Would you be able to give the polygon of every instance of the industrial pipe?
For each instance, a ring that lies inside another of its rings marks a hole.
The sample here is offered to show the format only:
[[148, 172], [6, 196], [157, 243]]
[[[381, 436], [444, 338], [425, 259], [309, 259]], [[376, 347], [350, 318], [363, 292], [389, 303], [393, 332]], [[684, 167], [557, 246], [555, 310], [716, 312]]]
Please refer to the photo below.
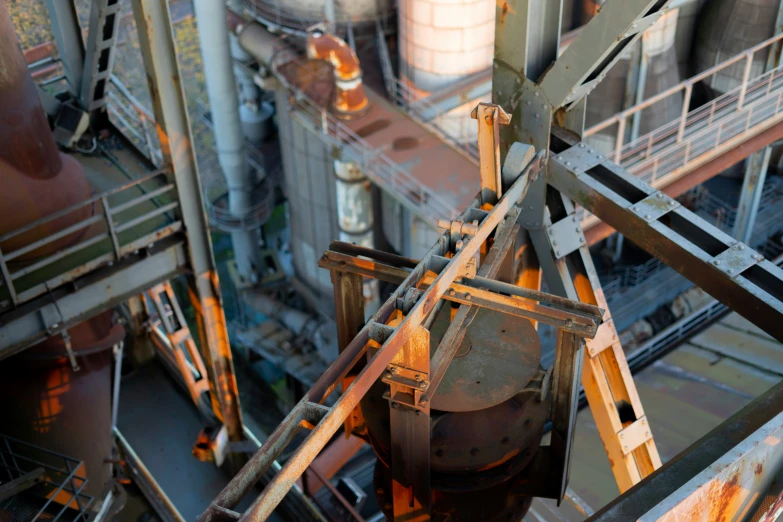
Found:
[[308, 33], [306, 48], [308, 58], [325, 60], [333, 66], [335, 79], [335, 91], [332, 101], [332, 107], [339, 118], [348, 119], [363, 115], [370, 106], [362, 84], [362, 74], [358, 58], [352, 49], [341, 39], [333, 35], [317, 30]]
[[[248, 163], [240, 120], [236, 86], [226, 24], [227, 10], [224, 2], [209, 0], [195, 0], [194, 5], [199, 30], [203, 63], [219, 162], [228, 186], [228, 203], [231, 214], [241, 220], [251, 208], [254, 182]], [[232, 241], [238, 273], [245, 281], [256, 282], [258, 269], [261, 265], [258, 230], [237, 229], [231, 232]]]

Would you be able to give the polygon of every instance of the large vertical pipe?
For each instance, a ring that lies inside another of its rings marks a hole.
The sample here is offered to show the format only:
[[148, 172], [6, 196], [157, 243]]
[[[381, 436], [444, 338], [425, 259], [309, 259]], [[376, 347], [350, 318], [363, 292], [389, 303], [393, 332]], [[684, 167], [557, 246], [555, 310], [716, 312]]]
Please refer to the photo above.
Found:
[[[227, 183], [229, 194], [229, 209], [232, 215], [241, 218], [251, 207], [253, 180], [247, 159], [240, 120], [236, 85], [226, 23], [227, 11], [224, 2], [212, 0], [195, 0], [194, 4], [199, 30], [203, 63], [219, 162]], [[255, 282], [256, 270], [261, 266], [258, 231], [238, 229], [231, 233], [237, 269], [240, 276], [246, 280]]]

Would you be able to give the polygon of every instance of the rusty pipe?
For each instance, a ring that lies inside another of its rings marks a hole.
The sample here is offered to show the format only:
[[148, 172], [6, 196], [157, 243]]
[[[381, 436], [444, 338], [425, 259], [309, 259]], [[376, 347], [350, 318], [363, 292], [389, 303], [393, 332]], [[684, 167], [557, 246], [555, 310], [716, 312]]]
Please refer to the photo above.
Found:
[[347, 43], [338, 37], [316, 30], [308, 34], [306, 46], [308, 58], [328, 61], [333, 67], [336, 87], [332, 105], [339, 118], [350, 118], [359, 116], [365, 113], [368, 108], [369, 103], [363, 87], [361, 67], [357, 56]]

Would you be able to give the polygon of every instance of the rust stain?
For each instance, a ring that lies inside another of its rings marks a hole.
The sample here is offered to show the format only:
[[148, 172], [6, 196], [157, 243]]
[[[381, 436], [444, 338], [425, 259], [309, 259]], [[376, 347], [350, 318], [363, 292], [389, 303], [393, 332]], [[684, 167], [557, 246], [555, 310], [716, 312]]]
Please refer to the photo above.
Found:
[[756, 475], [761, 475], [763, 471], [763, 464], [764, 463], [760, 462], [756, 464], [755, 471], [754, 471]]
[[508, 13], [509, 9], [508, 2], [504, 2], [502, 6], [502, 11], [500, 23], [502, 26], [505, 22], [505, 19]]
[[722, 483], [718, 481], [714, 481], [711, 486], [711, 491], [709, 497], [712, 499], [710, 509], [711, 514], [709, 519], [717, 522], [729, 520], [733, 514], [730, 508], [736, 499], [741, 490], [739, 483], [738, 475], [735, 471], [727, 482]]

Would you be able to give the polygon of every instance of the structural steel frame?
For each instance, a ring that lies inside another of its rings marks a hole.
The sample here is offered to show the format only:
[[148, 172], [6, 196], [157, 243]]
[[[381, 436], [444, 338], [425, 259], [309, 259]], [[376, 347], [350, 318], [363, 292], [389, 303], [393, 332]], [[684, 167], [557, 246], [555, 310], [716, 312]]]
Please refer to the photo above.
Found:
[[[550, 324], [558, 328], [558, 348], [551, 382], [553, 435], [551, 445], [542, 450], [529, 468], [549, 471], [550, 482], [528, 479], [529, 493], [561, 499], [567, 484], [569, 455], [578, 398], [578, 380], [583, 338], [593, 338], [600, 327], [602, 311], [596, 307], [529, 290], [493, 278], [509, 271], [504, 269], [513, 258], [512, 240], [518, 235], [519, 204], [542, 167], [540, 154], [516, 172], [520, 175], [493, 207], [482, 200], [482, 193], [496, 200], [488, 186], [455, 221], [420, 262], [336, 241], [322, 259], [321, 266], [332, 269], [333, 280], [345, 283], [335, 287], [341, 354], [201, 517], [200, 522], [223, 520], [261, 521], [266, 519], [324, 446], [341, 427], [376, 380], [380, 378], [391, 386], [389, 395], [392, 437], [401, 444], [393, 444], [394, 512], [395, 519], [428, 520], [430, 497], [429, 435], [431, 399], [457, 350], [467, 322], [480, 306]], [[357, 290], [364, 275], [400, 282], [400, 286], [362, 328], [362, 309]], [[302, 428], [312, 431], [244, 514], [232, 511]], [[431, 360], [428, 328], [445, 299], [462, 304]], [[351, 380], [331, 409], [321, 404], [365, 357], [369, 348], [378, 350]], [[479, 268], [481, 250], [494, 232], [494, 240]], [[409, 376], [414, 373], [424, 377], [420, 382]]]
[[[341, 355], [228, 487], [220, 494], [200, 520], [263, 520], [357, 405], [360, 398], [382, 374], [391, 388], [393, 437], [404, 442], [392, 457], [395, 481], [413, 488], [414, 498], [404, 503], [395, 497], [394, 514], [412, 521], [428, 519], [428, 438], [422, 435], [417, 446], [412, 439], [428, 418], [428, 397], [455, 351], [472, 310], [482, 305], [506, 312], [505, 305], [536, 321], [552, 320], [549, 315], [530, 316], [530, 306], [518, 307], [522, 297], [552, 304], [553, 300], [539, 291], [542, 274], [553, 293], [601, 310], [588, 337], [581, 379], [620, 490], [624, 492], [662, 464], [600, 286], [572, 199], [768, 332], [783, 341], [780, 318], [783, 311], [783, 272], [747, 247], [701, 221], [669, 197], [645, 184], [580, 141], [584, 131], [584, 100], [626, 48], [666, 12], [667, 0], [609, 0], [558, 60], [562, 3], [558, 0], [513, 0], [497, 4], [496, 47], [493, 69], [493, 102], [496, 108], [480, 107], [475, 111], [480, 127], [482, 193], [459, 219], [447, 224], [448, 230], [420, 263], [335, 243], [320, 263], [334, 272]], [[231, 511], [303, 426], [313, 430], [245, 514]], [[361, 327], [358, 287], [363, 276], [403, 282], [367, 325]], [[426, 323], [443, 301], [452, 299], [461, 305], [431, 362], [424, 354], [429, 344]], [[512, 221], [522, 227], [525, 242], [518, 255], [524, 270], [508, 283], [508, 267], [497, 255], [504, 236], [503, 221]], [[553, 448], [563, 464], [556, 489], [544, 486], [530, 494], [561, 497], [567, 483], [570, 419], [554, 420]], [[526, 143], [545, 153], [537, 179], [497, 172], [494, 167], [526, 154], [516, 143]], [[392, 372], [398, 363], [428, 376], [423, 390], [418, 390]], [[557, 361], [580, 353], [574, 340], [560, 329]], [[380, 349], [364, 368], [344, 382], [372, 342]], [[342, 381], [346, 390], [331, 409], [319, 404]], [[495, 227], [495, 243], [481, 266], [476, 255]], [[407, 314], [394, 326], [387, 324], [395, 309]], [[558, 383], [562, 400], [577, 386]], [[572, 359], [568, 365], [578, 372], [579, 361]]]

